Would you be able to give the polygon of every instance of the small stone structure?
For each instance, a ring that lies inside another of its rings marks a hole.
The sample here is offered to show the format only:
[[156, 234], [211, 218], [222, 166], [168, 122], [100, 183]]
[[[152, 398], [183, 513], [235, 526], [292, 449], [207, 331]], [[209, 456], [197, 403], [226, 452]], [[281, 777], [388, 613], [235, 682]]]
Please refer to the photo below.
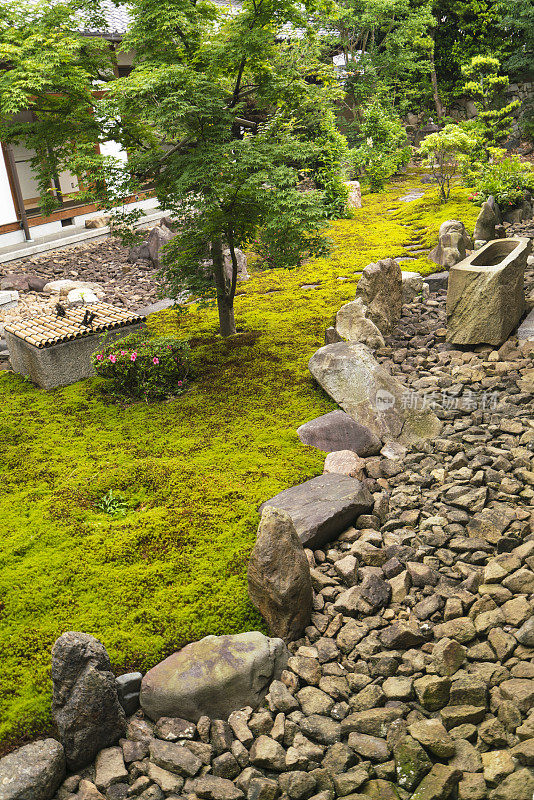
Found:
[[[80, 306], [68, 309], [65, 316], [48, 315], [10, 322], [5, 327], [6, 339], [14, 371], [28, 376], [40, 388], [49, 389], [67, 385], [95, 374], [90, 355], [99, 347], [102, 333], [107, 335], [107, 343], [144, 328], [145, 317], [122, 310], [105, 303], [93, 303], [87, 308]], [[84, 325], [83, 320], [88, 309], [94, 317], [91, 323]]]
[[524, 271], [531, 244], [529, 238], [495, 239], [450, 269], [447, 299], [447, 341], [456, 344], [474, 345], [479, 344], [501, 345], [517, 326], [525, 310], [524, 284]]

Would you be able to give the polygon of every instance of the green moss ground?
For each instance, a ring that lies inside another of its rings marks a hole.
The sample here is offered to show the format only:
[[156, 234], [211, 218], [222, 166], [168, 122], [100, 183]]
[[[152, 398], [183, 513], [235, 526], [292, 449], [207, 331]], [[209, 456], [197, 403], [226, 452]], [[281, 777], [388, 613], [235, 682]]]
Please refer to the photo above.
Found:
[[[148, 406], [141, 403], [122, 408], [104, 401], [96, 378], [47, 394], [15, 375], [0, 372], [0, 536], [0, 740], [4, 743], [36, 735], [50, 725], [50, 649], [57, 636], [67, 629], [89, 632], [105, 642], [117, 673], [135, 667], [146, 669], [184, 643], [204, 636], [257, 628], [262, 624], [246, 597], [246, 566], [258, 522], [257, 505], [277, 492], [321, 473], [324, 454], [302, 445], [295, 432], [298, 425], [332, 409], [334, 404], [314, 383], [307, 369], [308, 359], [323, 342], [324, 330], [340, 305], [354, 297], [358, 269], [382, 257], [405, 255], [408, 242], [433, 247], [441, 221], [459, 217], [471, 228], [479, 210], [467, 202], [467, 191], [457, 190], [450, 204], [439, 206], [434, 187], [426, 187], [426, 198], [405, 205], [397, 200], [418, 182], [413, 174], [379, 195], [367, 195], [353, 219], [334, 222], [330, 230], [335, 246], [331, 259], [319, 259], [295, 271], [273, 270], [257, 274], [239, 288], [235, 317], [244, 334], [226, 342], [216, 336], [216, 310], [201, 308], [179, 318], [172, 310], [150, 317], [152, 332], [198, 337], [194, 351], [195, 379], [189, 391], [177, 400]], [[123, 495], [132, 507], [125, 517], [114, 518], [95, 510], [94, 503], [110, 489]], [[402, 266], [428, 273], [436, 269], [425, 257]], [[299, 285], [315, 283], [319, 289], [302, 290]]]

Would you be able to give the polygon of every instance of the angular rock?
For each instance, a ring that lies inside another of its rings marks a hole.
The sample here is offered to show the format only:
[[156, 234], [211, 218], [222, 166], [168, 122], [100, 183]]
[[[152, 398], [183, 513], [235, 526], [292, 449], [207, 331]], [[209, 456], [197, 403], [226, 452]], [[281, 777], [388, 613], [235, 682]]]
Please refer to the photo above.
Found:
[[91, 762], [99, 750], [114, 745], [125, 733], [125, 715], [118, 698], [116, 684], [107, 652], [103, 645], [91, 635], [68, 631], [56, 641], [52, 650], [52, 670], [53, 691], [52, 712], [64, 748], [68, 767], [74, 770]]
[[439, 239], [438, 244], [429, 254], [430, 259], [441, 266], [449, 269], [466, 257], [466, 249], [472, 247], [472, 242], [462, 222], [458, 220], [448, 220], [441, 224], [439, 231]]
[[122, 751], [120, 747], [112, 747], [101, 750], [97, 755], [95, 764], [96, 772], [95, 783], [98, 789], [102, 790], [106, 790], [112, 785], [120, 782], [128, 777], [128, 772], [125, 766]]
[[487, 201], [482, 204], [481, 210], [475, 224], [475, 227], [473, 235], [474, 242], [482, 240], [487, 242], [495, 238], [495, 227], [498, 222], [498, 220], [492, 205]]
[[265, 735], [260, 735], [254, 742], [250, 751], [250, 757], [251, 763], [258, 767], [275, 771], [280, 772], [284, 771], [286, 762], [286, 755], [285, 751], [281, 745], [273, 739]]
[[414, 681], [414, 687], [420, 704], [426, 709], [430, 711], [435, 711], [443, 708], [449, 702], [450, 688], [451, 683], [449, 678], [426, 675]]
[[353, 523], [359, 515], [367, 513], [373, 508], [373, 497], [360, 481], [339, 474], [326, 474], [312, 479], [304, 483], [283, 491], [260, 506], [260, 511], [272, 507], [283, 510], [290, 516], [303, 546], [314, 549], [335, 538]]
[[500, 346], [517, 326], [525, 309], [525, 303], [523, 282], [526, 259], [531, 247], [529, 239], [513, 238], [492, 241], [450, 270], [446, 307], [447, 315], [447, 341], [456, 344], [486, 344]]
[[452, 676], [462, 665], [466, 659], [466, 648], [454, 639], [450, 639], [445, 637], [435, 644], [432, 654], [432, 659], [439, 675], [444, 676]]
[[491, 785], [496, 785], [515, 770], [515, 766], [513, 758], [508, 750], [493, 750], [482, 754], [482, 759], [484, 775], [485, 780]]
[[177, 235], [176, 233], [172, 231], [165, 225], [160, 224], [153, 228], [148, 235], [148, 239], [146, 244], [149, 258], [156, 269], [161, 267], [162, 250], [169, 241]]
[[436, 437], [441, 429], [441, 423], [431, 409], [410, 408], [406, 401], [407, 389], [394, 378], [383, 366], [379, 365], [368, 348], [360, 344], [340, 342], [319, 349], [310, 359], [309, 366], [311, 373], [324, 390], [348, 413], [356, 420], [370, 429], [378, 436], [385, 439], [398, 439], [402, 442], [411, 443], [423, 439]]
[[343, 450], [329, 453], [326, 457], [323, 470], [323, 474], [341, 474], [361, 480], [364, 476], [365, 464], [365, 460], [361, 458], [354, 452], [347, 450]]
[[359, 342], [367, 345], [370, 349], [375, 349], [386, 346], [384, 340], [380, 331], [371, 319], [366, 318], [366, 309], [360, 297], [346, 304], [340, 308], [336, 315], [335, 329], [341, 340]]
[[442, 290], [447, 289], [448, 283], [449, 273], [447, 270], [442, 272], [434, 273], [425, 276], [424, 280], [429, 286], [430, 292], [436, 292]]
[[231, 781], [226, 779], [211, 775], [204, 775], [191, 782], [191, 791], [197, 796], [203, 800], [240, 800], [244, 797], [244, 793]]
[[51, 800], [65, 776], [65, 757], [63, 748], [60, 743], [53, 739], [45, 739], [24, 746], [0, 759], [0, 797], [4, 800]]
[[490, 800], [531, 800], [534, 795], [534, 776], [529, 768], [524, 768], [515, 772], [503, 779], [497, 787], [490, 792], [489, 796]]
[[202, 767], [202, 761], [185, 747], [178, 744], [155, 739], [150, 742], [150, 758], [157, 766], [171, 771], [185, 778], [190, 778], [196, 775]]
[[282, 639], [269, 638], [258, 632], [221, 636], [210, 636], [186, 646], [147, 672], [143, 679], [140, 698], [141, 706], [150, 719], [158, 720], [162, 716], [174, 716], [196, 722], [204, 715], [217, 719], [227, 719], [230, 713], [245, 706], [257, 707], [265, 695], [272, 680], [279, 678], [287, 663], [288, 653]]
[[417, 295], [421, 294], [423, 290], [424, 280], [421, 274], [417, 272], [403, 271], [402, 274], [402, 299], [403, 303], [411, 303]]
[[377, 262], [367, 265], [363, 271], [357, 286], [357, 298], [361, 298], [367, 309], [366, 315], [384, 335], [389, 334], [402, 315], [402, 274], [399, 264], [392, 257]]
[[455, 754], [456, 746], [454, 741], [445, 728], [437, 719], [425, 719], [411, 724], [408, 729], [411, 736], [437, 757], [443, 759], [451, 758]]
[[462, 776], [462, 772], [455, 768], [443, 764], [435, 763], [431, 770], [421, 782], [411, 797], [411, 800], [447, 800], [457, 785]]
[[380, 639], [383, 645], [388, 649], [394, 649], [405, 650], [418, 647], [425, 642], [425, 637], [416, 624], [412, 623], [407, 623], [400, 621], [392, 624], [381, 632]]
[[357, 422], [344, 411], [336, 410], [323, 415], [300, 426], [297, 430], [297, 434], [302, 442], [307, 445], [313, 446], [325, 452], [331, 452], [345, 450], [351, 451], [362, 457], [377, 455], [380, 451], [382, 444], [380, 438], [365, 426]]
[[534, 705], [534, 680], [524, 679], [512, 679], [504, 681], [500, 685], [500, 690], [504, 699], [513, 701], [522, 712], [527, 713]]
[[310, 621], [313, 605], [313, 596], [309, 564], [291, 518], [287, 512], [268, 506], [264, 509], [259, 526], [256, 541], [249, 560], [247, 575], [249, 597], [267, 623], [270, 633], [287, 641], [292, 641], [300, 637]]
[[405, 736], [393, 749], [397, 781], [398, 785], [407, 790], [411, 791], [417, 787], [426, 774], [432, 769], [432, 763], [425, 751], [417, 741], [410, 736]]

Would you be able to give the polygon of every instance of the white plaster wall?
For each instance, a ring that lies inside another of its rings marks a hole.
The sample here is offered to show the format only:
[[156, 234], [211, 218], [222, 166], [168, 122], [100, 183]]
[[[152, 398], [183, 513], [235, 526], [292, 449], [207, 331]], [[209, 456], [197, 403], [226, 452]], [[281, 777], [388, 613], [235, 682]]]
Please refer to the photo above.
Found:
[[3, 152], [0, 148], [0, 225], [18, 221], [9, 183]]
[[7, 247], [16, 244], [22, 243], [26, 241], [23, 230], [12, 231], [14, 232], [5, 233], [0, 235], [0, 248]]

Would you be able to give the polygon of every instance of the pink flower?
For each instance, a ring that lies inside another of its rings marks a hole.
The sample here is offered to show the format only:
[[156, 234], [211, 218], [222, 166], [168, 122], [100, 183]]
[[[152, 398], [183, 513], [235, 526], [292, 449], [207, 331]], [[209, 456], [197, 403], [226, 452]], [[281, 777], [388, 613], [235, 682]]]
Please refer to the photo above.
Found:
[[134, 362], [136, 360], [137, 354], [135, 351], [131, 354], [130, 359], [130, 360]]
[[110, 355], [109, 358], [110, 362], [115, 363], [116, 361], [116, 356], [114, 355]]
[[96, 356], [96, 360], [101, 361], [103, 357], [103, 355], [101, 354], [97, 354]]
[[159, 363], [159, 359], [156, 357], [154, 357], [153, 360], [153, 364], [158, 365]]
[[121, 350], [120, 354], [123, 356], [127, 354], [126, 351]]
[[182, 381], [178, 381], [177, 383], [178, 387], [180, 387], [184, 384], [183, 383]]

